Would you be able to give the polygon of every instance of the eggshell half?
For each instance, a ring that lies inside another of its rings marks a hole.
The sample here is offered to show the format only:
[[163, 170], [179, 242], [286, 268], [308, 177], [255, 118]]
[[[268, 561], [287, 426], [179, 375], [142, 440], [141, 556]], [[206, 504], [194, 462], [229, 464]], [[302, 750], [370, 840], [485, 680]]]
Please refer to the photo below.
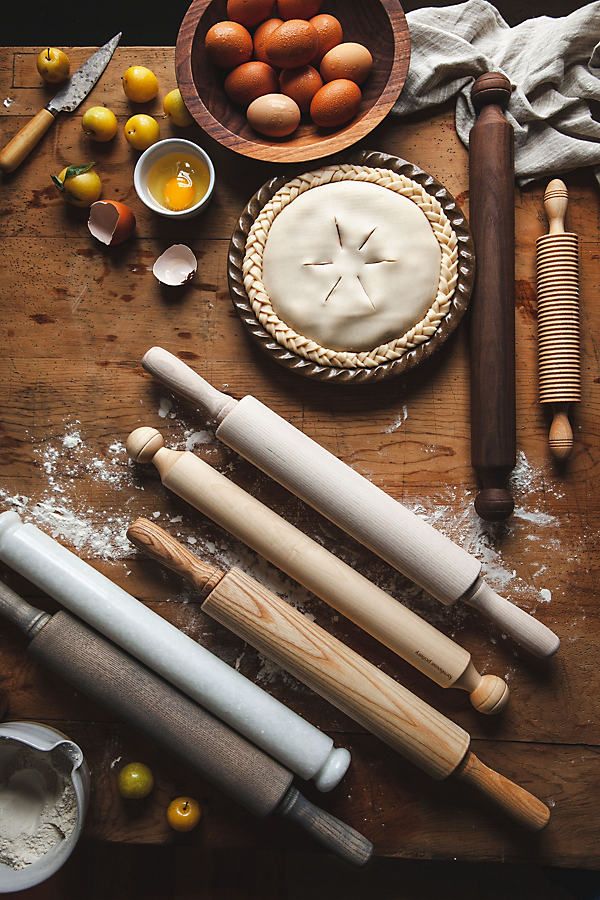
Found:
[[118, 201], [106, 200], [101, 200], [91, 204], [88, 222], [88, 228], [91, 234], [99, 241], [107, 246], [115, 246], [123, 242], [133, 234], [136, 226], [135, 216], [130, 207]]
[[182, 244], [174, 244], [165, 250], [162, 255], [158, 257], [153, 266], [153, 273], [159, 282], [168, 286], [181, 286], [187, 283], [195, 276], [197, 269], [197, 259], [190, 248]]

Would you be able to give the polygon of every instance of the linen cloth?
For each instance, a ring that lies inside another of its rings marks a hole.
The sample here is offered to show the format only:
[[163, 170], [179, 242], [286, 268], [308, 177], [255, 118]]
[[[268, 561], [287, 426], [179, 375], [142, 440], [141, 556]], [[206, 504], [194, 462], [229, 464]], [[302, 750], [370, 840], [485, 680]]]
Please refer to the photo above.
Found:
[[402, 93], [391, 114], [399, 116], [435, 106], [457, 95], [456, 129], [463, 143], [468, 146], [469, 132], [476, 118], [470, 95], [472, 83], [481, 73], [500, 70], [510, 79], [514, 87], [506, 114], [515, 131], [515, 168], [519, 184], [584, 166], [593, 166], [600, 183], [600, 123], [593, 118], [594, 101], [600, 106], [600, 2], [594, 2], [562, 18], [537, 17], [510, 28], [493, 5], [483, 0], [468, 0], [450, 7], [420, 9], [407, 14], [412, 46], [409, 73]]

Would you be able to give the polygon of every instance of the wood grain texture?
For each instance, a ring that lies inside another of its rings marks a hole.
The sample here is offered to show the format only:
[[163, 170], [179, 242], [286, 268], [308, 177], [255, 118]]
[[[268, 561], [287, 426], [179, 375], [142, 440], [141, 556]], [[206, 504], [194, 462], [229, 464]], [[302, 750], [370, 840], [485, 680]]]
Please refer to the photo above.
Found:
[[[49, 489], [43, 454], [52, 446], [61, 450], [53, 474], [97, 529], [111, 516], [160, 516], [159, 523], [181, 515], [181, 538], [214, 543], [217, 566], [223, 553], [242, 554], [239, 546], [160, 488], [156, 476], [128, 471], [121, 455], [122, 487], [99, 479], [61, 447], [65, 433], [77, 418], [89, 459], [110, 457], [107, 448], [140, 424], [160, 427], [169, 445], [185, 446], [185, 432], [208, 428], [205, 418], [183, 403], [173, 405], [174, 418], [158, 416], [163, 391], [142, 372], [138, 360], [156, 342], [203, 371], [215, 386], [238, 397], [251, 392], [401, 501], [439, 515], [451, 535], [469, 544], [472, 522], [465, 513], [475, 487], [469, 452], [469, 370], [464, 327], [427, 365], [395, 382], [343, 391], [301, 380], [275, 366], [249, 343], [228, 298], [226, 258], [229, 239], [246, 201], [273, 173], [269, 166], [223, 152], [195, 127], [184, 132], [214, 155], [218, 184], [211, 208], [189, 228], [156, 219], [134, 198], [132, 172], [136, 156], [119, 136], [112, 145], [91, 147], [81, 130], [81, 111], [59, 119], [49, 137], [0, 188], [0, 232], [2, 236], [0, 347], [2, 471], [0, 489], [39, 501]], [[374, 839], [378, 856], [499, 861], [599, 868], [600, 738], [596, 553], [600, 544], [600, 344], [600, 204], [590, 172], [567, 175], [570, 196], [569, 227], [579, 234], [581, 247], [582, 401], [574, 410], [575, 448], [566, 468], [555, 470], [548, 453], [546, 416], [538, 403], [534, 241], [547, 231], [542, 184], [515, 191], [516, 274], [517, 445], [534, 469], [515, 489], [518, 507], [547, 516], [546, 524], [517, 517], [488, 540], [508, 572], [517, 571], [506, 592], [529, 611], [537, 610], [562, 639], [562, 648], [549, 668], [528, 660], [493, 631], [482, 635], [481, 618], [431, 603], [357, 545], [216, 442], [197, 446], [197, 453], [459, 641], [489, 670], [508, 675], [512, 699], [501, 719], [487, 720], [467, 708], [456, 692], [443, 692], [356, 628], [286, 582], [277, 588], [315, 616], [319, 623], [471, 732], [475, 754], [554, 805], [551, 824], [536, 839], [506, 825], [471, 792], [430, 781], [320, 698], [269, 669], [233, 635], [204, 616], [177, 579], [136, 554], [122, 560], [96, 559], [86, 545], [81, 552], [99, 569], [219, 655], [248, 675], [352, 750], [353, 763], [341, 789], [328, 796], [328, 809]], [[163, 808], [173, 796], [190, 792], [205, 804], [202, 851], [230, 859], [268, 846], [290, 850], [292, 833], [274, 822], [257, 823], [201, 780], [31, 662], [15, 629], [0, 629], [0, 688], [8, 694], [8, 717], [49, 721], [84, 747], [96, 786], [87, 835], [109, 841], [171, 843]], [[468, 211], [468, 157], [455, 132], [451, 109], [382, 124], [367, 145], [409, 159], [436, 176]], [[103, 251], [86, 232], [85, 213], [66, 207], [48, 179], [66, 165], [96, 158], [106, 196], [132, 203], [138, 223], [135, 239], [112, 252]], [[47, 101], [35, 69], [36, 49], [20, 48], [0, 53], [0, 97], [14, 99], [8, 109], [0, 102], [0, 127], [4, 142]], [[142, 59], [156, 71], [163, 92], [175, 87], [172, 49], [121, 48], [88, 101], [111, 105], [123, 126], [130, 110], [119, 83], [121, 71]], [[153, 260], [172, 242], [187, 242], [199, 258], [199, 275], [177, 298], [164, 296], [150, 271]], [[142, 812], [125, 808], [117, 795], [112, 761], [146, 759], [158, 778], [156, 794]], [[57, 606], [10, 573], [10, 585], [51, 611]], [[163, 138], [173, 132], [160, 114], [160, 97], [147, 108], [159, 117]], [[74, 68], [90, 54], [85, 47], [68, 50]], [[552, 591], [549, 605], [538, 600], [541, 587]]]
[[510, 96], [510, 83], [504, 75], [489, 72], [475, 81], [471, 94], [478, 116], [470, 134], [469, 151], [470, 218], [477, 260], [477, 266], [470, 320], [471, 401], [471, 459], [482, 486], [474, 504], [478, 514], [488, 521], [503, 521], [511, 515], [515, 506], [505, 481], [516, 462], [514, 275], [515, 240], [514, 233], [514, 132], [503, 112]]
[[178, 83], [187, 107], [200, 126], [219, 144], [242, 155], [260, 160], [281, 163], [294, 163], [322, 158], [348, 148], [369, 134], [385, 117], [400, 94], [408, 71], [410, 55], [410, 34], [399, 0], [331, 0], [326, 9], [342, 21], [345, 41], [362, 41], [369, 49], [375, 61], [372, 70], [362, 89], [363, 97], [357, 118], [336, 131], [321, 129], [306, 121], [289, 139], [271, 140], [255, 132], [248, 124], [243, 111], [230, 101], [223, 89], [224, 74], [209, 62], [204, 49], [204, 36], [212, 25], [227, 18], [225, 0], [193, 0], [180, 27], [176, 49], [176, 66]]

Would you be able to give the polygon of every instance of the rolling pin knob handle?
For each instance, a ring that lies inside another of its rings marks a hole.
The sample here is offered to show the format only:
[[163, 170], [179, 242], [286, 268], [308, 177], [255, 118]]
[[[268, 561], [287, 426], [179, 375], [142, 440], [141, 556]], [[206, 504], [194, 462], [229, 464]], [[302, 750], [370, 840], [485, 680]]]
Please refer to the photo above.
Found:
[[482, 489], [478, 494], [475, 500], [475, 508], [478, 515], [485, 520], [491, 522], [499, 522], [505, 520], [511, 516], [514, 510], [514, 500], [509, 490], [505, 488], [494, 488], [488, 487]]
[[553, 458], [560, 462], [565, 461], [569, 456], [572, 450], [573, 444], [573, 434], [567, 413], [564, 409], [555, 411], [549, 434], [549, 445]]
[[335, 748], [329, 755], [322, 767], [313, 779], [318, 790], [322, 792], [328, 792], [337, 786], [348, 769], [351, 761], [351, 756], [349, 751], [344, 748]]
[[490, 72], [479, 76], [474, 83], [471, 90], [471, 97], [475, 107], [478, 111], [484, 106], [490, 104], [497, 104], [504, 108], [508, 105], [512, 90], [512, 85], [508, 78], [500, 72]]
[[476, 710], [481, 713], [487, 715], [495, 715], [501, 712], [507, 704], [510, 693], [508, 686], [504, 680], [498, 676], [490, 674], [483, 676], [477, 688], [469, 694], [471, 703]]
[[164, 445], [164, 441], [163, 437], [157, 429], [150, 427], [141, 427], [134, 430], [127, 439], [126, 444], [126, 450], [130, 458], [134, 461], [140, 463], [150, 463], [155, 455]]

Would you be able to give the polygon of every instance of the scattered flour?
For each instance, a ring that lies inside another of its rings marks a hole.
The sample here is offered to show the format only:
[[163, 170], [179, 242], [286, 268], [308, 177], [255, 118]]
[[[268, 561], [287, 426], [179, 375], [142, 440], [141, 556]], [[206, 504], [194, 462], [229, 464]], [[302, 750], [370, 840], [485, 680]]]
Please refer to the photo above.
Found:
[[5, 741], [0, 759], [0, 861], [16, 870], [22, 869], [38, 860], [58, 844], [68, 838], [76, 826], [78, 814], [76, 795], [70, 779], [51, 764], [48, 754]]
[[157, 412], [160, 418], [168, 418], [166, 417], [174, 418], [175, 414], [173, 411], [173, 402], [172, 398], [164, 396], [160, 398], [159, 408], [158, 408]]
[[185, 444], [185, 449], [188, 451], [192, 451], [197, 445], [215, 443], [216, 441], [215, 435], [205, 430], [191, 432], [187, 431], [183, 434], [186, 439]]
[[385, 428], [385, 433], [389, 434], [395, 432], [401, 428], [403, 424], [407, 421], [408, 417], [408, 407], [405, 402], [402, 406], [402, 410], [400, 414], [389, 426]]
[[14, 99], [10, 97], [7, 97], [3, 99], [3, 104], [5, 108], [9, 109], [14, 102]]

